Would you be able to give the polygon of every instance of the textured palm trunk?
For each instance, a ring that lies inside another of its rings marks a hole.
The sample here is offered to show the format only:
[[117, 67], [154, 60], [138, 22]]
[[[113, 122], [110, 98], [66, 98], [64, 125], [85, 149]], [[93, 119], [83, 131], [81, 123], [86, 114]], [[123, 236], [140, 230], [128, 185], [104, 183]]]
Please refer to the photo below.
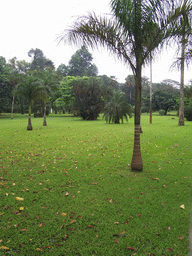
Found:
[[11, 115], [11, 119], [13, 119], [13, 115], [14, 105], [14, 97], [13, 95], [12, 104]]
[[141, 156], [140, 145], [140, 130], [141, 132], [140, 121], [141, 103], [141, 66], [138, 65], [136, 71], [136, 78], [135, 80], [136, 84], [135, 93], [135, 121], [134, 140], [134, 145], [132, 159], [131, 165], [131, 169], [134, 170], [140, 171], [143, 169], [143, 165]]
[[28, 123], [27, 130], [32, 130], [33, 128], [31, 122], [31, 103], [29, 106], [29, 112]]
[[149, 123], [152, 124], [152, 57], [150, 53], [150, 118]]
[[178, 124], [179, 126], [183, 126], [184, 124], [184, 66], [185, 50], [185, 36], [183, 36], [182, 43], [182, 48], [181, 52], [182, 50], [181, 57], [181, 72], [180, 89], [180, 96], [179, 113], [179, 120]]
[[44, 117], [43, 126], [47, 126], [46, 117], [46, 105], [44, 105]]

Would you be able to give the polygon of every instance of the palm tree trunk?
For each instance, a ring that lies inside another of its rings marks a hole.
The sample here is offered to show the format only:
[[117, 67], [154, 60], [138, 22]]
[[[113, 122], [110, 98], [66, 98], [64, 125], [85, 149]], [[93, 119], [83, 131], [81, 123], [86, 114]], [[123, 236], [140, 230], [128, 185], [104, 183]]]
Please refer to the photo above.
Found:
[[46, 104], [44, 104], [44, 117], [43, 126], [47, 126], [46, 117]]
[[31, 104], [29, 104], [29, 114], [28, 123], [27, 130], [32, 130], [33, 128], [31, 122]]
[[181, 52], [182, 50], [181, 57], [181, 72], [180, 89], [180, 98], [179, 115], [179, 120], [178, 124], [179, 126], [183, 126], [184, 124], [184, 66], [185, 50], [185, 36], [183, 36], [182, 41], [182, 48]]
[[134, 144], [132, 160], [131, 165], [131, 169], [134, 170], [140, 171], [143, 169], [143, 165], [141, 156], [140, 145], [140, 129], [141, 131], [140, 124], [140, 120], [141, 102], [141, 66], [137, 65], [136, 73], [135, 84], [136, 88], [135, 89], [135, 123], [134, 140]]
[[150, 124], [152, 124], [152, 57], [150, 53]]
[[13, 95], [12, 104], [11, 115], [11, 119], [13, 119], [13, 115], [14, 103], [14, 97]]

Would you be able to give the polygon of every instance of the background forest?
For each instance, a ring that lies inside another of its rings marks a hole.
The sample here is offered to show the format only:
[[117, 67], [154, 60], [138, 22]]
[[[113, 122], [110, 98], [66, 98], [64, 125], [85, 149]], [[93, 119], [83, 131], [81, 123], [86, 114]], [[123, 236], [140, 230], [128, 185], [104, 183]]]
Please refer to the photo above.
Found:
[[[15, 57], [7, 62], [4, 57], [0, 57], [0, 113], [12, 113], [13, 119], [13, 112], [18, 113], [28, 113], [31, 100], [31, 111], [35, 117], [43, 116], [45, 111], [47, 115], [50, 113], [67, 113], [82, 117], [85, 120], [95, 120], [102, 113], [107, 111], [106, 105], [111, 101], [115, 102], [114, 91], [122, 96], [127, 105], [127, 109], [123, 111], [131, 117], [134, 108], [135, 100], [135, 80], [133, 75], [128, 75], [123, 84], [117, 82], [115, 76], [108, 77], [107, 75], [98, 76], [98, 68], [92, 63], [93, 59], [86, 47], [82, 46], [71, 58], [68, 65], [62, 64], [56, 69], [53, 62], [45, 57], [43, 51], [39, 49], [31, 49], [27, 54], [32, 58], [30, 63], [23, 60], [19, 60]], [[168, 79], [158, 83], [152, 83], [153, 93], [153, 111], [158, 111], [160, 115], [166, 115], [168, 111], [174, 110], [178, 112], [179, 106], [179, 82]], [[142, 100], [141, 111], [148, 113], [150, 105], [150, 80], [146, 77], [142, 77]], [[185, 86], [185, 108], [190, 109], [192, 102], [192, 79], [189, 84]], [[191, 115], [187, 116], [188, 120], [191, 120]], [[109, 117], [106, 113], [105, 116], [112, 121]], [[117, 123], [120, 121], [121, 117], [118, 118]]]

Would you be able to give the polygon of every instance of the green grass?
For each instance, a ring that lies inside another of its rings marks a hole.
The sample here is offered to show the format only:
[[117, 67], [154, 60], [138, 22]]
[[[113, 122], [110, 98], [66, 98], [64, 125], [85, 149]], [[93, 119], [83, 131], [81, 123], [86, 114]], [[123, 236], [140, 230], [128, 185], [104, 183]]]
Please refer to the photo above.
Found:
[[[43, 119], [32, 119], [33, 131], [27, 131], [27, 116], [16, 115], [13, 121], [3, 115], [0, 118], [0, 145], [1, 149], [0, 174], [0, 255], [117, 255], [189, 255], [189, 234], [191, 207], [191, 194], [192, 168], [191, 164], [192, 148], [192, 122], [185, 122], [185, 127], [178, 127], [178, 117], [164, 116], [153, 116], [153, 125], [149, 125], [149, 116], [143, 115], [142, 120], [141, 148], [144, 167], [142, 172], [132, 172], [130, 168], [133, 146], [133, 117], [128, 123], [117, 125], [107, 124], [101, 119], [97, 121], [82, 121], [78, 118], [58, 116], [49, 116], [47, 119], [48, 127], [42, 127]], [[18, 201], [15, 197], [22, 197], [24, 201]], [[184, 204], [185, 210], [179, 207]], [[24, 210], [18, 210], [23, 206]]]

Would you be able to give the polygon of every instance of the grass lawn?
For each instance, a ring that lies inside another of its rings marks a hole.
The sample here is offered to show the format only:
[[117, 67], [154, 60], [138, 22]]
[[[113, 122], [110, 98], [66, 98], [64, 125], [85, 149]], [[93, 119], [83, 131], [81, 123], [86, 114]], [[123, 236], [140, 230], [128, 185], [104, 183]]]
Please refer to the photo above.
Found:
[[107, 124], [102, 119], [97, 121], [82, 121], [78, 118], [58, 116], [49, 116], [47, 120], [48, 126], [43, 128], [43, 118], [32, 118], [33, 131], [27, 131], [27, 116], [16, 115], [13, 119], [0, 117], [0, 145], [1, 149], [0, 178], [0, 255], [83, 255], [149, 255], [189, 255], [189, 232], [191, 211], [192, 157], [192, 122], [185, 122], [185, 126], [178, 127], [178, 116], [153, 116], [153, 124], [149, 125], [149, 116], [142, 114], [142, 123], [141, 146], [144, 168], [142, 172], [132, 172], [130, 167], [133, 145], [134, 120], [119, 125]]

